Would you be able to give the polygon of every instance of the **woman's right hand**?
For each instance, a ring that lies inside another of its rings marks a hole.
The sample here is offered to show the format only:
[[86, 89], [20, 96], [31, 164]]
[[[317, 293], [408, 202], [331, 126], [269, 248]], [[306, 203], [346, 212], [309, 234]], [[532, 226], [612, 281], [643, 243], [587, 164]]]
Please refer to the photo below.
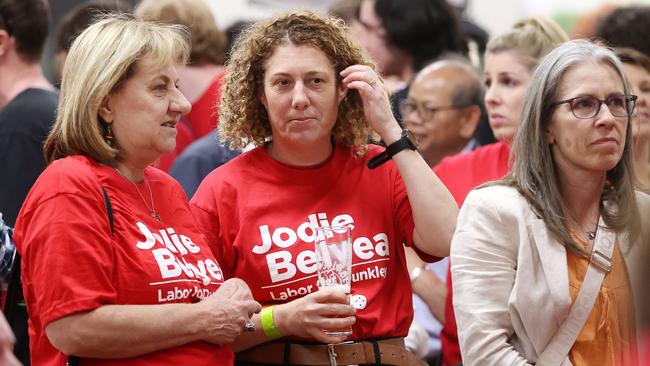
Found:
[[203, 339], [208, 342], [220, 345], [231, 343], [242, 333], [246, 324], [250, 321], [250, 317], [261, 310], [261, 305], [253, 299], [250, 290], [244, 281], [235, 278], [225, 281], [215, 293], [196, 304], [203, 307], [204, 317], [204, 328], [205, 335]]
[[330, 329], [347, 328], [353, 325], [356, 321], [355, 315], [356, 311], [349, 303], [347, 294], [332, 288], [323, 288], [318, 291], [284, 304], [276, 306], [274, 310], [274, 320], [281, 334], [286, 336], [291, 335], [306, 338], [311, 338], [323, 343], [332, 344], [339, 343], [345, 340], [345, 336], [339, 337], [329, 336], [324, 333], [322, 329]]

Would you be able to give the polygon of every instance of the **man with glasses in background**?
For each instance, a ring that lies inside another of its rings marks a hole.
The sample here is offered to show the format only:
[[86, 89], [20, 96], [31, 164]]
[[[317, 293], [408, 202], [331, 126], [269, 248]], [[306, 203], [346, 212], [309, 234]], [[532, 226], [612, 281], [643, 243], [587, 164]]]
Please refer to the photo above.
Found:
[[[45, 166], [42, 145], [55, 118], [58, 96], [54, 88], [44, 76], [39, 63], [41, 58], [50, 23], [49, 4], [44, 0], [0, 0], [0, 170], [0, 210], [7, 225], [14, 226], [17, 214], [30, 188]], [[16, 334], [16, 345], [15, 352], [25, 365], [29, 365], [29, 356], [27, 330], [27, 314], [24, 305], [20, 306], [21, 299], [13, 296], [23, 297], [17, 271], [18, 261], [14, 266], [14, 274], [10, 281], [5, 308], [5, 313]]]
[[418, 149], [431, 168], [439, 163], [444, 157], [457, 154], [462, 151], [469, 151], [476, 147], [476, 142], [471, 139], [481, 119], [483, 95], [480, 77], [474, 67], [466, 60], [459, 56], [441, 60], [431, 64], [418, 73], [411, 86], [407, 98], [402, 101], [399, 107], [402, 115], [404, 126], [415, 135], [419, 143]]

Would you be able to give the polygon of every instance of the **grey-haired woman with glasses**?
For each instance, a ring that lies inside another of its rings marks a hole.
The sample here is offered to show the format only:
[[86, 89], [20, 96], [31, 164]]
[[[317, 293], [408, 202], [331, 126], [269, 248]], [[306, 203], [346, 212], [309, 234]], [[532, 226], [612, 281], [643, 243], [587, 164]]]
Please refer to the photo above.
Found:
[[634, 287], [627, 275], [641, 246], [642, 229], [640, 223], [650, 208], [650, 197], [634, 190], [632, 162], [630, 117], [636, 102], [619, 60], [610, 50], [579, 39], [566, 43], [553, 51], [542, 60], [532, 77], [525, 100], [521, 126], [513, 144], [514, 164], [512, 172], [502, 180], [470, 192], [461, 211], [451, 250], [454, 304], [458, 324], [460, 345], [465, 365], [630, 365], [635, 353], [630, 346], [635, 338], [634, 316], [632, 300]]

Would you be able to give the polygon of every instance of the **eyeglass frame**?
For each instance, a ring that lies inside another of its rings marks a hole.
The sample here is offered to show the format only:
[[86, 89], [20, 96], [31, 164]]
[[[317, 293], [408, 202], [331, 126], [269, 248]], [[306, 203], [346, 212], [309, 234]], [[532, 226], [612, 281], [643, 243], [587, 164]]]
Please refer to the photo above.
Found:
[[[403, 107], [410, 99], [405, 99], [400, 102], [398, 106], [399, 110], [403, 117], [415, 111], [420, 118], [427, 121], [429, 120], [433, 120], [437, 112], [444, 110], [448, 110], [459, 109], [470, 107], [477, 104], [456, 105], [433, 107], [434, 108], [424, 106], [423, 103], [418, 103], [413, 100], [413, 105], [415, 105], [415, 109], [411, 112], [404, 114]], [[420, 109], [425, 108], [431, 112], [431, 118], [426, 118], [421, 114]]]
[[[636, 101], [638, 98], [638, 96], [632, 94], [628, 95], [620, 94], [616, 96], [621, 96], [625, 98], [626, 105], [631, 102], [632, 106], [630, 110], [626, 108], [626, 115], [614, 115], [611, 110], [611, 109], [607, 103], [607, 101], [613, 97], [611, 96], [605, 99], [599, 99], [594, 96], [590, 95], [584, 95], [578, 96], [564, 100], [558, 101], [551, 104], [551, 108], [556, 108], [562, 104], [569, 104], [570, 109], [574, 117], [580, 119], [590, 119], [595, 117], [599, 114], [603, 104], [607, 105], [609, 112], [615, 117], [627, 117], [631, 116], [636, 106]], [[595, 111], [593, 115], [589, 117], [580, 117], [576, 115], [571, 103], [577, 99], [586, 97], [592, 98], [598, 101], [598, 106]]]

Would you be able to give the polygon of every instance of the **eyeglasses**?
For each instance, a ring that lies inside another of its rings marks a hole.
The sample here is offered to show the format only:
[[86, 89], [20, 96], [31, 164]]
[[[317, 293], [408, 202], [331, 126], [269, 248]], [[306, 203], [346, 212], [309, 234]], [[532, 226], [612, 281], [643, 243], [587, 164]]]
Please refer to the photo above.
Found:
[[424, 121], [428, 121], [434, 119], [437, 112], [443, 110], [458, 109], [467, 107], [470, 105], [450, 106], [432, 107], [422, 104], [416, 103], [414, 100], [406, 99], [400, 102], [399, 108], [401, 113], [403, 117], [408, 115], [416, 111], [421, 119]]
[[632, 114], [635, 107], [636, 95], [624, 95], [613, 95], [604, 100], [589, 95], [576, 97], [556, 102], [552, 104], [552, 108], [565, 103], [568, 103], [574, 116], [581, 119], [587, 119], [595, 117], [599, 112], [602, 104], [606, 104], [611, 114], [616, 117], [626, 117]]

